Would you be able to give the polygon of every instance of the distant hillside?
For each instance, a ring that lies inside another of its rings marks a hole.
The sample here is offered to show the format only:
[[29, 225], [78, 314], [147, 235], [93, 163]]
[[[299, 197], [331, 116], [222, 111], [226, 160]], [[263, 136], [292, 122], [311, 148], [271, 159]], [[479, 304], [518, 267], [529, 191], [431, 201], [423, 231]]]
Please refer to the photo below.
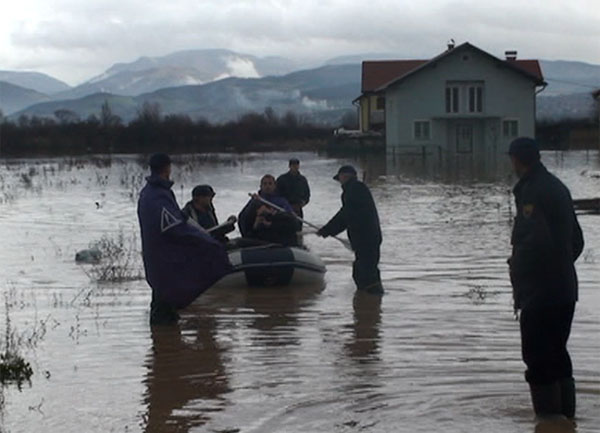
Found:
[[580, 93], [589, 93], [596, 89], [600, 88], [600, 65], [588, 64], [588, 63], [569, 61], [550, 61], [542, 60], [540, 63], [545, 80], [548, 82], [548, 87], [543, 91], [543, 95], [548, 96], [562, 95]]
[[203, 84], [230, 77], [249, 78], [257, 78], [265, 76], [286, 74], [298, 68], [291, 60], [278, 57], [270, 57], [262, 58], [226, 50], [191, 50], [173, 53], [162, 57], [143, 57], [133, 62], [115, 64], [102, 74], [66, 92], [62, 92], [58, 97], [62, 99], [72, 99], [99, 92], [113, 93], [133, 96], [154, 91], [163, 88]]
[[3, 81], [0, 81], [0, 108], [4, 115], [9, 115], [25, 108], [31, 105], [46, 101], [50, 99], [48, 96], [42, 93]]
[[15, 119], [24, 114], [28, 116], [49, 117], [54, 117], [54, 112], [60, 109], [72, 111], [84, 120], [92, 115], [99, 116], [102, 104], [106, 101], [110, 104], [113, 113], [122, 117], [126, 114], [130, 119], [135, 116], [138, 105], [134, 98], [126, 96], [122, 96], [103, 93], [96, 93], [98, 94], [89, 95], [79, 99], [55, 101], [51, 101], [34, 105], [20, 112], [13, 114], [10, 118]]
[[21, 87], [34, 90], [43, 94], [50, 95], [70, 89], [70, 86], [63, 82], [43, 73], [33, 72], [10, 71], [2, 70], [0, 73], [0, 80]]
[[549, 96], [538, 96], [537, 101], [537, 114], [536, 116], [538, 120], [584, 119], [588, 119], [594, 117], [595, 113], [595, 101], [590, 93], [578, 93], [574, 94]]
[[99, 93], [79, 99], [56, 101], [35, 105], [13, 116], [21, 114], [51, 117], [57, 109], [67, 109], [78, 113], [83, 119], [92, 114], [98, 114], [105, 97], [109, 102], [114, 114], [119, 115], [125, 122], [133, 119], [144, 102], [159, 103], [163, 114], [186, 114], [196, 119], [203, 118], [213, 122], [222, 122], [235, 119], [248, 112], [263, 112], [266, 107], [271, 107], [277, 113], [282, 115], [289, 110], [318, 122], [326, 122], [337, 121], [347, 109], [352, 109], [351, 99], [359, 94], [360, 84], [357, 78], [360, 74], [360, 65], [338, 65], [297, 72], [279, 77], [274, 76], [256, 79], [229, 78], [202, 85], [173, 87], [144, 94], [136, 97]]

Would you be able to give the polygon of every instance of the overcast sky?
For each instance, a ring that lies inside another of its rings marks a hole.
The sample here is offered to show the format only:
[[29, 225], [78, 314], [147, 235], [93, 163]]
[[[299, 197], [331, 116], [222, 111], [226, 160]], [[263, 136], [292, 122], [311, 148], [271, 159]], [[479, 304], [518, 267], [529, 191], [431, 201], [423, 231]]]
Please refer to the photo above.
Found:
[[72, 85], [77, 84], [101, 73], [116, 62], [130, 62], [141, 56], [158, 56], [185, 49], [222, 48], [259, 56], [278, 55], [306, 62], [349, 54], [394, 52], [400, 58], [430, 58], [444, 50], [446, 42], [453, 37], [458, 44], [467, 41], [500, 57], [506, 49], [517, 49], [521, 58], [576, 60], [600, 64], [600, 0], [515, 0], [493, 1], [471, 0], [448, 1], [438, 0], [286, 0], [4, 0], [0, 12], [0, 69], [17, 70], [34, 70], [47, 73]]

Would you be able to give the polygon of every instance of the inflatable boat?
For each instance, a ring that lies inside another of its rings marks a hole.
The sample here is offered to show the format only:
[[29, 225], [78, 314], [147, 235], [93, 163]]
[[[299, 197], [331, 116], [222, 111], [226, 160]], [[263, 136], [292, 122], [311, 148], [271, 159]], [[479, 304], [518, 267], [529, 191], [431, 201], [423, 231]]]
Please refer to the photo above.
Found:
[[223, 286], [264, 287], [322, 284], [326, 270], [325, 265], [318, 256], [301, 247], [286, 247], [270, 244], [271, 245], [256, 246], [231, 250], [228, 252], [230, 261], [233, 266], [233, 271], [220, 280], [216, 285]]

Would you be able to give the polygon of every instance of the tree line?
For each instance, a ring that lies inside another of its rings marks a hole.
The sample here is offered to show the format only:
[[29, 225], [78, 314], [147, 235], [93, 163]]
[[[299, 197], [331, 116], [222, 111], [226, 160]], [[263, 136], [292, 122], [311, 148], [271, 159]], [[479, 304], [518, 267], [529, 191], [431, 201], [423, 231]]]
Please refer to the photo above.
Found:
[[113, 111], [106, 100], [100, 108], [98, 115], [92, 115], [83, 121], [75, 112], [63, 109], [55, 111], [53, 118], [23, 115], [14, 121], [3, 118], [0, 111], [0, 156], [50, 155], [88, 153], [143, 153], [161, 150], [171, 152], [235, 151], [311, 148], [315, 148], [325, 143], [332, 133], [332, 127], [315, 124], [291, 112], [279, 116], [269, 107], [262, 113], [248, 113], [233, 121], [220, 124], [212, 124], [205, 120], [193, 120], [190, 116], [182, 114], [162, 115], [160, 104], [145, 102], [139, 109], [135, 118], [126, 124]]

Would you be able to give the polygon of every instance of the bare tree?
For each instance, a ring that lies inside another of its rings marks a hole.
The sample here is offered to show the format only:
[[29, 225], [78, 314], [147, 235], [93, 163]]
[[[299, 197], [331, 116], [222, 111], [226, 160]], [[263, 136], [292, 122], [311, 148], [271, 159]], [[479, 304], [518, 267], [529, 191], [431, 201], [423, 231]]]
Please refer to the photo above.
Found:
[[140, 109], [138, 109], [137, 118], [136, 120], [140, 122], [145, 123], [155, 124], [160, 123], [162, 117], [160, 104], [156, 102], [153, 103], [148, 101], [145, 101]]
[[105, 99], [101, 107], [100, 120], [101, 125], [105, 128], [109, 128], [115, 126], [121, 125], [121, 118], [113, 113], [108, 101]]
[[71, 110], [65, 109], [59, 109], [54, 111], [54, 116], [59, 120], [61, 124], [67, 124], [79, 122], [80, 119], [78, 114]]

